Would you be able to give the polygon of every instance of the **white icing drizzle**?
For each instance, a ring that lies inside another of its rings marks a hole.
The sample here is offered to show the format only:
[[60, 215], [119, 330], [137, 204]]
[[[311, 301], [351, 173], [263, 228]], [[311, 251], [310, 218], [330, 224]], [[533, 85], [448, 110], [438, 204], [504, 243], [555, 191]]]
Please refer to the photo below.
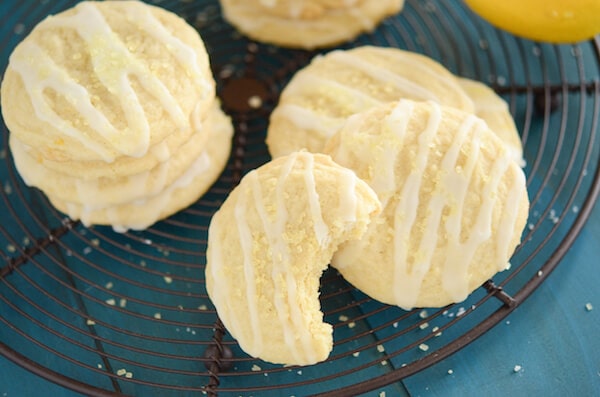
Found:
[[[315, 93], [325, 89], [332, 92], [344, 94], [344, 99], [350, 99], [353, 101], [346, 104], [352, 112], [357, 112], [363, 109], [381, 104], [383, 102], [349, 85], [341, 83], [331, 79], [322, 77], [308, 69], [300, 72], [294, 78], [294, 84], [288, 85], [284, 93], [285, 96], [295, 96], [301, 93], [307, 93], [310, 95], [315, 95]], [[325, 61], [323, 57], [315, 62]]]
[[410, 233], [413, 227], [419, 202], [419, 193], [424, 172], [427, 166], [429, 156], [430, 144], [437, 133], [441, 120], [441, 108], [436, 104], [430, 101], [431, 109], [426, 127], [419, 135], [417, 153], [415, 157], [415, 164], [407, 178], [401, 192], [399, 200], [394, 213], [394, 247], [393, 254], [394, 272], [393, 277], [394, 293], [398, 306], [406, 308], [412, 307], [403, 303], [406, 295], [413, 296], [418, 293], [424, 273], [424, 269], [414, 266], [409, 271], [408, 266], [408, 244]]
[[273, 114], [286, 119], [290, 121], [291, 123], [304, 130], [309, 130], [317, 132], [320, 137], [324, 138], [328, 138], [333, 132], [338, 130], [344, 123], [344, 119], [332, 117], [316, 112], [312, 110], [295, 104], [285, 103], [280, 105], [275, 109]]
[[[271, 258], [274, 268], [271, 274], [274, 288], [273, 301], [281, 327], [283, 333], [284, 341], [289, 348], [294, 359], [298, 360], [300, 357], [300, 353], [297, 348], [293, 331], [294, 327], [289, 318], [282, 296], [281, 284], [278, 280], [278, 273], [275, 272], [275, 267], [280, 263], [289, 263], [290, 258], [289, 249], [283, 242], [281, 237], [284, 230], [274, 230], [274, 223], [270, 221], [265, 206], [257, 171], [252, 171], [245, 177], [250, 185], [256, 209], [262, 224], [263, 229], [270, 246]], [[277, 211], [276, 217], [281, 215], [280, 211]]]
[[245, 280], [246, 292], [246, 303], [250, 319], [250, 324], [252, 331], [253, 337], [248, 339], [246, 347], [249, 353], [255, 355], [259, 355], [263, 348], [263, 338], [260, 328], [258, 310], [258, 301], [256, 291], [256, 279], [254, 271], [253, 254], [253, 238], [251, 229], [246, 219], [246, 204], [245, 200], [237, 200], [234, 211], [238, 233], [242, 250], [243, 262], [243, 272]]
[[[452, 299], [457, 302], [465, 299], [469, 294], [468, 273], [472, 259], [480, 245], [489, 239], [492, 234], [492, 216], [494, 207], [497, 200], [497, 188], [512, 161], [508, 152], [504, 150], [494, 162], [483, 190], [480, 196], [482, 200], [474, 225], [468, 232], [468, 237], [466, 241], [462, 242], [457, 239], [461, 232], [460, 223], [458, 232], [452, 240], [451, 250], [445, 261], [442, 271], [442, 286]], [[475, 134], [471, 149], [477, 153], [471, 153], [472, 157], [477, 157], [481, 148], [481, 143]], [[485, 124], [479, 121], [475, 124], [477, 129], [486, 129]], [[462, 219], [462, 206], [459, 215]], [[449, 234], [456, 230], [448, 230]], [[464, 199], [460, 205], [464, 204]]]
[[[24, 87], [31, 99], [32, 106], [37, 117], [60, 130], [66, 135], [79, 141], [87, 148], [97, 153], [107, 162], [111, 162], [115, 159], [107, 149], [93, 140], [84, 136], [82, 132], [54, 112], [44, 96], [44, 91], [49, 88], [59, 93], [84, 116], [87, 124], [97, 132], [101, 133], [108, 138], [116, 137], [118, 133], [105, 116], [98, 111], [92, 104], [89, 92], [77, 83], [61, 68], [37, 45], [30, 41], [23, 41], [11, 55], [9, 67], [19, 73], [22, 79]], [[43, 65], [43, 69], [39, 68]]]
[[[367, 75], [376, 81], [382, 82], [388, 85], [393, 85], [405, 92], [410, 93], [412, 98], [416, 100], [434, 100], [439, 102], [439, 98], [434, 93], [422, 86], [402, 76], [392, 72], [385, 68], [370, 62], [363, 60], [357, 55], [351, 52], [342, 50], [334, 50], [326, 56], [331, 59], [344, 64], [351, 68], [359, 70]], [[415, 62], [410, 62], [410, 67], [422, 70], [427, 69]]]
[[329, 229], [323, 219], [321, 206], [319, 200], [319, 195], [316, 189], [316, 184], [314, 174], [314, 158], [308, 154], [301, 156], [305, 163], [304, 166], [304, 178], [307, 190], [307, 193], [311, 217], [316, 238], [321, 247], [325, 247], [329, 242]]
[[[372, 163], [373, 170], [370, 185], [377, 194], [381, 202], [382, 208], [386, 208], [388, 202], [397, 189], [395, 170], [399, 151], [399, 147], [386, 143], [383, 148], [383, 153], [376, 159]], [[395, 135], [390, 141], [398, 141], [402, 144], [414, 107], [414, 103], [410, 101], [400, 101], [385, 120], [385, 128]]]
[[[96, 152], [107, 162], [113, 161], [114, 157], [107, 148], [95, 143], [92, 137], [70, 125], [68, 121], [62, 119], [51, 110], [43, 95], [44, 89], [51, 88], [63, 96], [79, 113], [87, 125], [106, 140], [109, 147], [124, 155], [138, 157], [147, 154], [150, 142], [150, 132], [148, 122], [138, 98], [131, 85], [130, 76], [135, 76], [145, 90], [157, 99], [172, 119], [181, 129], [186, 128], [188, 121], [177, 101], [152, 71], [132, 54], [121, 40], [112, 30], [94, 3], [82, 2], [75, 7], [76, 13], [70, 16], [61, 15], [47, 18], [44, 23], [45, 27], [70, 28], [75, 30], [88, 46], [92, 64], [97, 77], [108, 90], [119, 99], [128, 124], [126, 131], [117, 131], [104, 116], [92, 106], [88, 91], [72, 79], [63, 68], [57, 65], [37, 45], [24, 41], [15, 51], [11, 57], [11, 67], [21, 75], [26, 89], [31, 98], [37, 117], [61, 129], [69, 136], [78, 140], [86, 147]], [[203, 82], [194, 50], [169, 33], [150, 12], [135, 14], [135, 21], [149, 34], [164, 45], [182, 65], [188, 75], [194, 76], [194, 80], [199, 83]]]
[[[291, 259], [289, 248], [285, 240], [286, 226], [288, 219], [288, 213], [285, 205], [286, 201], [284, 191], [285, 183], [296, 162], [298, 155], [293, 153], [282, 166], [275, 188], [275, 200], [276, 210], [273, 222], [269, 218], [264, 204], [258, 176], [249, 174], [255, 206], [261, 220], [262, 226], [270, 245], [273, 268], [271, 274], [274, 288], [273, 295], [273, 300], [277, 313], [285, 342], [294, 360], [299, 362], [303, 361], [303, 356], [307, 357], [309, 361], [314, 361], [315, 353], [311, 343], [311, 336], [308, 332], [304, 320], [297, 303], [297, 285], [290, 267]], [[285, 284], [287, 295], [287, 302], [283, 298], [284, 294], [282, 289]], [[302, 349], [299, 349], [297, 338], [299, 338]]]

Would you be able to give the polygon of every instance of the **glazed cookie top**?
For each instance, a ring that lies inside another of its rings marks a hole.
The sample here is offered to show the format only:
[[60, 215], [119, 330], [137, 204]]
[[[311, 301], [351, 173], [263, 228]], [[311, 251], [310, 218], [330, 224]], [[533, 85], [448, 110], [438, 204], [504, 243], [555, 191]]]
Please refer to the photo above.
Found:
[[328, 143], [325, 150], [338, 163], [353, 170], [374, 189], [382, 203], [383, 210], [362, 239], [345, 243], [335, 255], [332, 263], [348, 281], [375, 299], [404, 308], [440, 306], [464, 300], [468, 294], [499, 271], [506, 269], [526, 222], [529, 204], [523, 172], [499, 138], [476, 116], [432, 102], [401, 100], [350, 117], [344, 126]]
[[165, 10], [136, 1], [107, 1], [103, 2], [81, 2], [73, 8], [44, 20], [13, 50], [2, 86], [2, 111], [10, 131], [25, 144], [32, 147], [36, 156], [55, 161], [69, 161], [74, 160], [111, 162], [123, 156], [142, 157], [154, 146], [173, 133], [190, 134], [199, 129], [200, 122], [214, 97], [214, 84], [205, 47], [197, 32], [182, 19]]
[[379, 25], [382, 20], [401, 11], [405, 0], [221, 0], [223, 15], [227, 21], [236, 27], [239, 31], [255, 40], [286, 47], [309, 49], [324, 47], [330, 47], [350, 40], [364, 32], [369, 32]]
[[452, 74], [439, 63], [423, 55], [398, 49], [366, 46], [348, 50], [335, 50], [325, 55], [316, 57], [308, 66], [296, 73], [283, 91], [278, 105], [271, 116], [267, 139], [270, 153], [274, 158], [303, 148], [313, 152], [321, 152], [326, 141], [344, 122], [348, 116], [378, 105], [404, 98], [423, 101], [432, 100], [470, 112], [474, 111], [473, 101], [462, 89]]
[[210, 224], [207, 251], [206, 284], [208, 293], [228, 331], [238, 340], [240, 347], [250, 355], [275, 363], [305, 365], [325, 360], [332, 348], [332, 326], [323, 322], [319, 299], [319, 280], [338, 245], [343, 241], [360, 238], [372, 217], [379, 211], [380, 205], [374, 192], [350, 170], [340, 167], [326, 155], [297, 152], [270, 162], [246, 175], [214, 216]]

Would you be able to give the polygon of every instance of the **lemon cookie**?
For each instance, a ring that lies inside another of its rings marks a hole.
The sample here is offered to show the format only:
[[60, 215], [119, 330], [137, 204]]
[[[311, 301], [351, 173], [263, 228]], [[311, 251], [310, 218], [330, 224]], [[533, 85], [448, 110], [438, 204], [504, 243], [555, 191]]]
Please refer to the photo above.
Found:
[[206, 285], [208, 293], [224, 324], [243, 350], [251, 355], [273, 363], [306, 365], [325, 360], [332, 349], [332, 326], [324, 322], [319, 301], [319, 279], [339, 244], [350, 239], [358, 239], [365, 231], [370, 220], [381, 208], [374, 192], [350, 170], [340, 167], [326, 155], [297, 152], [270, 162], [246, 175], [213, 217], [209, 229], [206, 272]]
[[474, 115], [435, 103], [401, 100], [352, 116], [342, 128], [328, 143], [325, 150], [338, 164], [352, 169], [374, 189], [383, 205], [383, 212], [371, 223], [364, 238], [342, 244], [331, 262], [348, 281], [375, 299], [407, 309], [415, 307], [438, 307], [463, 300], [475, 289], [499, 271], [506, 269], [526, 222], [529, 205], [524, 174], [508, 149], [483, 121]]
[[470, 97], [465, 93], [452, 74], [440, 64], [423, 55], [398, 49], [366, 46], [348, 50], [336, 50], [322, 56], [317, 56], [308, 66], [296, 73], [283, 91], [278, 104], [271, 115], [267, 138], [268, 149], [274, 158], [303, 148], [313, 152], [320, 152], [328, 138], [339, 129], [348, 116], [378, 105], [403, 98], [425, 101], [432, 100], [470, 112], [474, 111], [475, 107]]
[[220, 0], [224, 17], [239, 30], [253, 39], [282, 46], [309, 49], [332, 46], [353, 39], [361, 33], [372, 31], [385, 18], [400, 12], [405, 0], [251, 0]]

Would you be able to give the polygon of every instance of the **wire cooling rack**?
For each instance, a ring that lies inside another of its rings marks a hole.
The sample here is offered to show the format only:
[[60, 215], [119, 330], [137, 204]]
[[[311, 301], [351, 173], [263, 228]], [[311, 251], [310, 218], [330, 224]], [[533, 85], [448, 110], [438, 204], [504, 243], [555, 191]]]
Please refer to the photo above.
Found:
[[[287, 50], [251, 42], [223, 21], [217, 1], [164, 1], [153, 2], [182, 16], [201, 33], [208, 47], [223, 104], [235, 123], [236, 132], [229, 165], [211, 190], [194, 205], [145, 231], [118, 234], [105, 227], [86, 228], [54, 210], [39, 191], [26, 187], [15, 171], [7, 143], [8, 130], [3, 125], [0, 143], [0, 354], [44, 378], [87, 395], [278, 395], [292, 389], [296, 395], [323, 393], [342, 396], [365, 392], [397, 381], [444, 359], [487, 331], [523, 302], [557, 265], [588, 218], [599, 191], [600, 43], [597, 39], [575, 45], [552, 46], [519, 39], [495, 29], [472, 14], [458, 1], [408, 1], [401, 15], [386, 20], [375, 33], [362, 36], [345, 47], [369, 44], [397, 47], [427, 54], [459, 75], [482, 81], [493, 87], [509, 104], [525, 145], [527, 184], [532, 205], [523, 239], [512, 260], [512, 267], [486, 283], [464, 302], [443, 308], [407, 311], [377, 303], [351, 287], [332, 269], [322, 276], [321, 301], [326, 320], [334, 325], [335, 346], [328, 361], [304, 368], [271, 365], [247, 356], [224, 330], [206, 293], [203, 277], [208, 222], [214, 212], [245, 173], [269, 160], [264, 140], [269, 115], [283, 86], [298, 68], [306, 64], [315, 53]], [[0, 70], [5, 70], [11, 50], [41, 18], [72, 6], [76, 1], [11, 1], [0, 2]], [[258, 106], [248, 106], [250, 97], [259, 97]]]

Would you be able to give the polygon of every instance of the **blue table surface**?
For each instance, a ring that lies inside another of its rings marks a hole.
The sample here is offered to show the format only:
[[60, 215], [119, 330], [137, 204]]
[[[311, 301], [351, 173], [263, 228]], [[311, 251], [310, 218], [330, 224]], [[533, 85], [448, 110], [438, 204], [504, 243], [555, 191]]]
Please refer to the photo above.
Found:
[[[367, 394], [377, 396], [384, 395], [440, 396], [600, 396], [600, 390], [600, 266], [600, 206], [596, 205], [588, 222], [573, 246], [556, 269], [534, 294], [497, 326], [459, 352], [438, 364], [404, 380], [401, 385], [395, 385]], [[79, 395], [36, 376], [0, 356], [0, 397], [41, 396], [71, 397]]]
[[[540, 287], [520, 306], [503, 321], [481, 337], [447, 359], [396, 384], [370, 392], [369, 396], [406, 396], [600, 396], [600, 205], [596, 205], [587, 224], [574, 244], [556, 269]], [[0, 397], [35, 396], [73, 397], [79, 395], [39, 377], [0, 356]], [[0, 6], [6, 7], [9, 2], [2, 0]], [[18, 39], [11, 35], [12, 45]], [[289, 395], [299, 395], [291, 389]], [[585, 70], [597, 70], [590, 67]]]

